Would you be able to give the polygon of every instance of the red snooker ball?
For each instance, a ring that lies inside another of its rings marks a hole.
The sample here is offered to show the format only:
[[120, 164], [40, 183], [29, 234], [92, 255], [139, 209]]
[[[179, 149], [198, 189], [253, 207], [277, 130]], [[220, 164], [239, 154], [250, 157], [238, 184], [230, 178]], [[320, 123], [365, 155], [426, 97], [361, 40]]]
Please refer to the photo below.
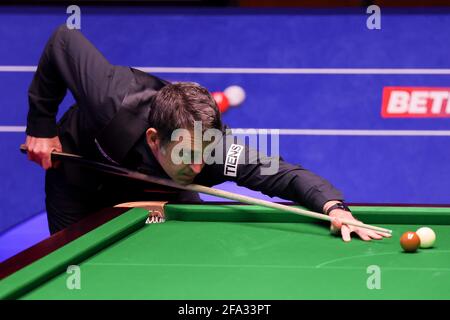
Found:
[[401, 236], [400, 241], [401, 246], [405, 252], [414, 252], [419, 248], [420, 244], [420, 238], [415, 232], [409, 231], [407, 232], [406, 232]]
[[230, 103], [226, 95], [222, 92], [213, 92], [212, 95], [218, 107], [220, 112], [222, 113], [226, 112], [229, 108], [230, 107]]

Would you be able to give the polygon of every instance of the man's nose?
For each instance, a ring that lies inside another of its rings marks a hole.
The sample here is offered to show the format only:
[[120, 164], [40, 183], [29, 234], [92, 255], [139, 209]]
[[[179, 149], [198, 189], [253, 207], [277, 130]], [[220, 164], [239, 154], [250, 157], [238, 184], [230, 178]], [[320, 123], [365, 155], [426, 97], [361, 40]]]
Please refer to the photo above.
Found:
[[191, 164], [190, 167], [193, 173], [195, 174], [199, 174], [201, 172], [203, 165], [204, 164]]

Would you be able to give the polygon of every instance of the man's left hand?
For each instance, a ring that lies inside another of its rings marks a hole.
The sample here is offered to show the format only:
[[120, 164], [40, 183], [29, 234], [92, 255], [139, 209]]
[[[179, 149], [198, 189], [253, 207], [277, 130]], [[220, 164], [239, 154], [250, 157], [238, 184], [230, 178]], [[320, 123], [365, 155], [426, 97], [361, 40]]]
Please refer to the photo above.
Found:
[[373, 239], [380, 240], [384, 237], [391, 237], [391, 235], [386, 233], [376, 231], [344, 224], [343, 225], [340, 219], [351, 220], [357, 222], [361, 222], [354, 218], [350, 212], [340, 209], [335, 209], [330, 212], [329, 215], [332, 219], [330, 230], [332, 234], [337, 234], [341, 233], [342, 239], [346, 242], [351, 242], [351, 233], [356, 233], [361, 239], [365, 241], [369, 241]]

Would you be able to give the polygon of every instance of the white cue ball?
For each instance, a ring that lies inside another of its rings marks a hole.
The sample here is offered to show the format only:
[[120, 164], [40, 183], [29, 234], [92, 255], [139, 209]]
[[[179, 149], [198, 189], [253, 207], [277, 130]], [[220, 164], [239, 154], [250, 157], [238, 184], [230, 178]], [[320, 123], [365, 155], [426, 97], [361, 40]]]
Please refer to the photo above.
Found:
[[234, 107], [239, 105], [245, 100], [246, 96], [246, 94], [243, 88], [239, 86], [235, 85], [226, 88], [224, 91], [225, 96], [229, 99], [230, 106]]
[[420, 239], [420, 248], [429, 248], [433, 246], [435, 242], [436, 236], [435, 232], [430, 228], [428, 227], [420, 227], [416, 232]]

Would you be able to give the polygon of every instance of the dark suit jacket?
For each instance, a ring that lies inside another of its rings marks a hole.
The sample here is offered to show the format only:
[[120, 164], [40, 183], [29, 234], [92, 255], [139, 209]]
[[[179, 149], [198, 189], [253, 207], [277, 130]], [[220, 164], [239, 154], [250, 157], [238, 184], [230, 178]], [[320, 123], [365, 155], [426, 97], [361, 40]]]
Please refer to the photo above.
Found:
[[[169, 82], [132, 68], [110, 64], [94, 46], [78, 30], [69, 30], [63, 25], [56, 30], [48, 41], [29, 89], [29, 112], [27, 122], [27, 134], [36, 137], [60, 137], [64, 151], [79, 154], [90, 159], [118, 164], [156, 176], [168, 177], [155, 158], [145, 142], [144, 133], [150, 125], [147, 120], [150, 111], [149, 102], [155, 93]], [[224, 146], [222, 163], [208, 164], [193, 182], [211, 186], [227, 181], [234, 181], [238, 184], [271, 196], [275, 196], [300, 203], [313, 210], [321, 212], [324, 203], [330, 200], [343, 200], [342, 194], [324, 179], [300, 166], [287, 163], [280, 157], [268, 157], [240, 141], [233, 145]], [[82, 185], [91, 190], [97, 190], [104, 182], [105, 177], [87, 172], [82, 168], [65, 165], [65, 173], [68, 183]], [[69, 89], [77, 103], [68, 110], [57, 125], [56, 116], [59, 105]], [[279, 167], [275, 174], [267, 175], [262, 174], [261, 169], [267, 166], [267, 161], [278, 161]], [[233, 157], [233, 152], [230, 148], [238, 150], [238, 163], [234, 166], [229, 164]]]

